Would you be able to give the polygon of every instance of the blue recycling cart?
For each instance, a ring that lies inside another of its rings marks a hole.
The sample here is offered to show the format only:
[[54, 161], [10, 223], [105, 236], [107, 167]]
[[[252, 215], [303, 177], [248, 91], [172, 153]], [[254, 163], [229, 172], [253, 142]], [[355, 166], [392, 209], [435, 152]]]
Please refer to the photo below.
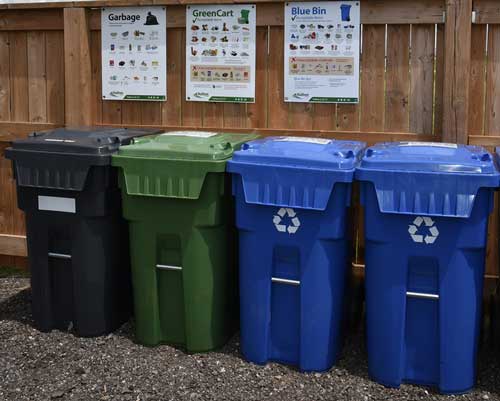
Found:
[[361, 200], [365, 210], [366, 314], [369, 375], [376, 381], [389, 387], [397, 387], [403, 382], [434, 386], [444, 393], [454, 394], [467, 392], [474, 386], [477, 348], [480, 324], [488, 217], [492, 210], [494, 190], [499, 185], [499, 176], [491, 155], [481, 147], [436, 143], [421, 143], [401, 142], [378, 144], [367, 149], [356, 173], [356, 179], [361, 181]]
[[327, 371], [335, 362], [341, 348], [343, 312], [349, 257], [346, 210], [350, 203], [351, 187], [355, 169], [364, 148], [364, 143], [311, 138], [283, 137], [270, 137], [248, 143], [235, 153], [227, 168], [233, 175], [233, 193], [236, 199], [236, 223], [239, 230], [241, 352], [247, 360], [262, 365], [270, 360], [293, 365], [304, 371]]

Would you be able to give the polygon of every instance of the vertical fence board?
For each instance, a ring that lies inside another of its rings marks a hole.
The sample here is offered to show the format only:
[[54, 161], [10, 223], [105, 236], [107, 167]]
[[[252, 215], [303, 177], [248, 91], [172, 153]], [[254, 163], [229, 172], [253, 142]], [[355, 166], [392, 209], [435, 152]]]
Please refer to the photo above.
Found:
[[471, 50], [471, 30], [472, 0], [448, 0], [445, 2], [446, 10], [445, 39], [445, 65], [443, 107], [443, 139], [448, 142], [461, 143], [467, 143], [468, 125], [469, 83], [470, 54]]
[[9, 37], [7, 32], [0, 32], [0, 121], [10, 121], [10, 82], [9, 47]]
[[186, 40], [186, 33], [184, 29], [182, 32], [181, 53], [181, 57], [183, 61], [183, 66], [181, 74], [182, 80], [182, 102], [181, 106], [182, 116], [182, 124], [186, 126], [193, 126], [197, 127], [202, 126], [203, 113], [203, 109], [200, 102], [194, 102], [186, 101], [186, 69], [185, 65], [186, 55], [186, 49], [184, 45]]
[[385, 85], [384, 81], [385, 75], [385, 41], [386, 29], [384, 25], [363, 25], [363, 52], [361, 62], [361, 114], [360, 129], [363, 131], [383, 131], [384, 127], [384, 114], [385, 106], [384, 95]]
[[359, 131], [360, 124], [359, 121], [360, 116], [359, 113], [359, 106], [356, 104], [337, 104], [337, 116], [336, 129], [342, 131]]
[[288, 106], [284, 101], [284, 86], [283, 82], [284, 78], [284, 31], [283, 27], [276, 27], [272, 26], [269, 32], [269, 44], [268, 64], [269, 68], [268, 73], [268, 128], [288, 128]]
[[51, 31], [45, 33], [46, 43], [45, 41], [46, 55], [46, 102], [47, 122], [54, 123], [64, 123], [64, 41], [63, 32], [57, 31]]
[[[141, 120], [142, 124], [147, 125], [160, 125], [162, 120], [162, 112], [161, 108], [162, 106], [162, 102], [156, 101], [157, 102], [142, 101], [140, 102], [141, 112]], [[123, 118], [123, 109], [122, 111], [122, 120]]]
[[223, 126], [229, 128], [233, 127], [238, 128], [245, 128], [247, 120], [246, 117], [247, 104], [242, 104], [224, 103], [223, 120]]
[[267, 53], [268, 43], [268, 26], [257, 27], [256, 38], [256, 73], [255, 96], [255, 103], [247, 105], [247, 120], [246, 125], [250, 127], [266, 128], [267, 124], [268, 81], [267, 73], [268, 65], [268, 57]]
[[474, 25], [472, 28], [472, 43], [474, 44], [471, 48], [471, 62], [469, 84], [469, 95], [472, 100], [469, 104], [469, 111], [468, 115], [469, 121], [469, 134], [481, 135], [483, 133], [484, 125], [485, 88], [486, 70], [485, 72], [486, 62], [486, 25]]
[[435, 25], [412, 25], [412, 31], [411, 58], [410, 67], [411, 65], [410, 78], [411, 82], [410, 91], [410, 132], [425, 134], [432, 134], [433, 112], [434, 67]]
[[46, 58], [45, 35], [44, 31], [32, 31], [27, 34], [28, 80], [29, 108], [29, 122], [47, 122], [47, 97], [46, 74]]
[[101, 124], [103, 121], [103, 117], [102, 113], [103, 109], [102, 92], [102, 86], [101, 65], [102, 61], [101, 54], [101, 31], [91, 31], [91, 60], [92, 82], [92, 120], [94, 124]]
[[10, 49], [10, 77], [11, 99], [11, 121], [24, 122], [29, 121], [29, 105], [28, 100], [29, 96], [28, 89], [28, 74], [27, 51], [27, 33], [22, 31], [20, 32], [13, 32], [9, 33]]
[[392, 131], [407, 132], [409, 129], [409, 109], [408, 105], [409, 99], [409, 49], [410, 25], [387, 25], [387, 59], [386, 82], [386, 102], [385, 123], [386, 131]]
[[13, 192], [14, 188], [11, 182], [11, 165], [10, 161], [4, 158], [3, 155], [5, 149], [8, 145], [8, 143], [0, 142], [0, 160], [0, 188], [2, 189], [0, 192], [0, 233], [10, 234], [14, 232], [14, 218], [13, 209], [15, 206]]
[[168, 30], [167, 39], [167, 101], [162, 104], [162, 124], [167, 125], [181, 125], [182, 121], [181, 101], [182, 99], [182, 70], [184, 67], [185, 60], [182, 59], [182, 53], [181, 48], [183, 47], [182, 38], [182, 30], [178, 28]]
[[445, 54], [444, 41], [444, 25], [437, 25], [436, 30], [436, 45], [435, 68], [436, 72], [434, 93], [434, 109], [433, 118], [434, 122], [433, 133], [436, 137], [437, 140], [441, 139], [443, 127], [443, 100], [444, 92], [443, 94], [444, 87], [443, 83], [444, 77], [444, 58]]
[[82, 8], [64, 8], [64, 38], [65, 80], [65, 122], [69, 125], [88, 125], [92, 123], [92, 72], [91, 49], [91, 32], [89, 26], [89, 10]]
[[289, 128], [296, 129], [311, 130], [313, 127], [313, 119], [314, 105], [309, 103], [289, 103]]
[[122, 116], [122, 121], [121, 119], [122, 124], [135, 124], [140, 125], [142, 121], [142, 109], [141, 102], [137, 101], [123, 101], [121, 110]]
[[102, 105], [102, 120], [103, 124], [122, 124], [122, 103], [124, 102], [119, 101], [115, 101], [103, 100]]
[[224, 103], [208, 102], [204, 102], [202, 103], [198, 103], [199, 107], [201, 107], [203, 111], [203, 115], [202, 119], [204, 127], [222, 127], [224, 120]]
[[319, 103], [314, 105], [314, 110], [313, 129], [324, 130], [334, 130], [336, 125], [336, 120], [337, 104], [321, 104]]
[[489, 29], [488, 52], [488, 65], [487, 74], [486, 97], [486, 104], [485, 135], [500, 135], [500, 25], [490, 25]]

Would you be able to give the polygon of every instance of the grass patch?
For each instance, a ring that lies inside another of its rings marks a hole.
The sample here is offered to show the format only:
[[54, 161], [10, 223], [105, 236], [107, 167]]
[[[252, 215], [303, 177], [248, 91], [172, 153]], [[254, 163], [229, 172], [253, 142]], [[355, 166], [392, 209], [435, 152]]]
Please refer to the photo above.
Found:
[[15, 267], [4, 266], [0, 266], [0, 278], [17, 277], [29, 277], [30, 275], [28, 270]]

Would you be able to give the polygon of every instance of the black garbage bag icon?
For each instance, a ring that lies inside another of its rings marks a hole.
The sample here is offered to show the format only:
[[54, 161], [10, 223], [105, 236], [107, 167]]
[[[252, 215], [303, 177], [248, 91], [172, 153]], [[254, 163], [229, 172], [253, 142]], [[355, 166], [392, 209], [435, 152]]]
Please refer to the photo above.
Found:
[[144, 25], [159, 25], [159, 23], [156, 16], [154, 15], [150, 12], [148, 12], [146, 19], [146, 21]]

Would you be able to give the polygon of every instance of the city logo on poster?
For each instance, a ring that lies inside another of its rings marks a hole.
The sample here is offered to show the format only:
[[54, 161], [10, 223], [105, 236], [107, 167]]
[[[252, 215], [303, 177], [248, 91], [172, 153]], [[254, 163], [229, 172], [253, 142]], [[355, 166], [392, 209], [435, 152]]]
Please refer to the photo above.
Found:
[[[301, 224], [299, 219], [294, 209], [290, 208], [280, 208], [276, 215], [273, 216], [273, 222], [278, 232], [282, 232], [284, 233], [288, 232], [290, 234], [295, 234], [299, 229]], [[288, 224], [284, 224], [284, 219], [288, 216]]]
[[430, 217], [426, 216], [417, 216], [412, 223], [409, 225], [408, 232], [414, 243], [423, 243], [427, 245], [434, 244], [439, 235], [439, 231], [436, 226], [434, 221]]

